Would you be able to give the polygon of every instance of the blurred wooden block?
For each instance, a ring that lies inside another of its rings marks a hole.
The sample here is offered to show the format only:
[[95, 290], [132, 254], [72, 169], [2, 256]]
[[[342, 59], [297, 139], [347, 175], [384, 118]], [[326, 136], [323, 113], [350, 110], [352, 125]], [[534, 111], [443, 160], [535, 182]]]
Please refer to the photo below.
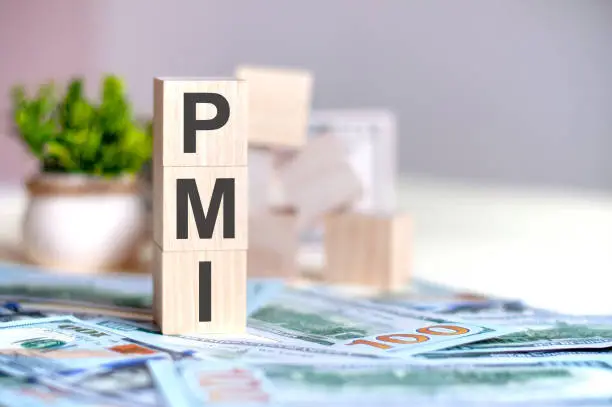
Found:
[[154, 168], [154, 197], [153, 204], [154, 240], [164, 251], [213, 250], [246, 250], [248, 245], [248, 180], [247, 167], [164, 167], [161, 172], [159, 168]]
[[411, 253], [411, 245], [412, 223], [410, 217], [403, 214], [385, 215], [353, 213], [331, 214], [325, 218], [325, 249], [326, 261], [325, 280], [333, 284], [351, 285], [369, 287], [383, 291], [391, 291], [400, 289], [407, 283], [409, 276], [409, 265]]
[[247, 99], [246, 82], [228, 79], [215, 80], [180, 78], [155, 78], [154, 83], [154, 119], [153, 123], [154, 143], [153, 166], [247, 166]]
[[153, 256], [154, 305], [153, 309], [154, 317], [163, 334], [175, 334], [198, 333], [202, 334], [217, 333], [244, 333], [246, 328], [246, 251], [206, 251], [172, 252], [164, 251], [155, 246]]
[[239, 79], [247, 81], [249, 87], [248, 98], [249, 120], [249, 145], [268, 147], [286, 147], [297, 148], [305, 144], [307, 138], [308, 120], [310, 110], [313, 78], [310, 72], [305, 70], [289, 69], [279, 69], [243, 66], [237, 68], [236, 75]]
[[275, 277], [293, 279], [297, 277], [298, 269], [299, 232], [297, 226], [297, 214], [292, 209], [269, 209], [269, 210], [251, 213], [249, 217], [249, 239], [248, 262], [248, 277]]
[[249, 150], [249, 210], [252, 212], [267, 210], [271, 207], [280, 207], [285, 206], [284, 192], [282, 186], [279, 176], [279, 169], [294, 157], [294, 152], [283, 150], [255, 148], [251, 147]]
[[297, 209], [299, 214], [298, 225], [300, 229], [311, 226], [327, 213], [347, 208], [361, 196], [362, 190], [361, 183], [350, 166], [343, 157], [342, 146], [337, 139], [331, 136], [321, 136], [311, 140], [290, 162], [284, 165], [279, 171], [279, 176], [283, 187], [284, 197], [288, 205]]
[[273, 151], [265, 149], [261, 149], [249, 148], [249, 168], [248, 173], [249, 195], [249, 212], [255, 212], [267, 209], [270, 203], [270, 198], [272, 191], [272, 182], [274, 175], [274, 162]]
[[397, 119], [393, 112], [382, 110], [358, 109], [354, 110], [316, 110], [311, 112], [310, 119], [311, 138], [320, 135], [331, 134], [343, 144], [345, 157], [359, 178], [363, 188], [362, 198], [351, 208], [357, 211], [376, 212], [381, 211], [388, 212], [396, 209], [396, 196], [395, 192], [397, 168]]

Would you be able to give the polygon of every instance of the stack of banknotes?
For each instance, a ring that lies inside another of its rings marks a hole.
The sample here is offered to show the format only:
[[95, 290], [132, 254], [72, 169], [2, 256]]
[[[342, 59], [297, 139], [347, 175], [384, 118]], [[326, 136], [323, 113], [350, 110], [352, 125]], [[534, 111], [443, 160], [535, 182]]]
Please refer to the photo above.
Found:
[[533, 308], [519, 301], [469, 296], [415, 282], [402, 293], [374, 298], [351, 296], [348, 292], [317, 285], [290, 286], [273, 279], [250, 280], [248, 286], [248, 334], [240, 336], [162, 336], [151, 320], [151, 280], [148, 276], [125, 275], [83, 276], [59, 275], [14, 265], [1, 265], [0, 272], [0, 400], [2, 406], [252, 406], [263, 405], [294, 406], [487, 406], [504, 405], [539, 406], [590, 406], [612, 404], [612, 317], [568, 315]]

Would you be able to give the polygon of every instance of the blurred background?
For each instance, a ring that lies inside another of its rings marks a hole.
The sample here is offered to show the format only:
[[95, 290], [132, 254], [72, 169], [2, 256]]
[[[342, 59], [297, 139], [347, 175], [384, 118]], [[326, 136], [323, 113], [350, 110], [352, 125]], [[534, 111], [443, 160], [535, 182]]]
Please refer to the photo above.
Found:
[[97, 92], [101, 75], [112, 72], [124, 79], [137, 115], [148, 119], [152, 114], [152, 77], [157, 76], [225, 76], [241, 63], [309, 69], [314, 75], [313, 109], [387, 108], [397, 116], [398, 202], [416, 218], [414, 275], [436, 281], [503, 295], [516, 293], [532, 300], [541, 300], [541, 289], [554, 278], [559, 295], [547, 294], [548, 299], [562, 305], [569, 289], [587, 291], [590, 286], [576, 287], [576, 273], [601, 281], [609, 279], [612, 209], [612, 2], [607, 0], [535, 0], [389, 1], [343, 0], [324, 2], [176, 0], [87, 1], [71, 0], [0, 0], [0, 183], [17, 186], [39, 166], [11, 131], [9, 88], [18, 83], [36, 86], [50, 79], [65, 81], [76, 75], [85, 77], [89, 93]]
[[[83, 74], [95, 91], [101, 73], [111, 72], [124, 77], [137, 112], [148, 117], [152, 111], [152, 76], [227, 75], [240, 63], [307, 68], [315, 74], [313, 108], [383, 107], [395, 111], [399, 120], [398, 161], [402, 172], [515, 184], [612, 189], [612, 111], [612, 2], [605, 0], [540, 0], [386, 1], [382, 3], [363, 0], [324, 2], [247, 1], [217, 2], [202, 0], [156, 1], [137, 0], [125, 1], [32, 0], [24, 1], [0, 0], [0, 105], [3, 118], [8, 118], [8, 89], [16, 83], [38, 84], [50, 78], [60, 80]], [[8, 123], [5, 119], [0, 131], [0, 180], [18, 182], [32, 167], [32, 160], [7, 133]]]

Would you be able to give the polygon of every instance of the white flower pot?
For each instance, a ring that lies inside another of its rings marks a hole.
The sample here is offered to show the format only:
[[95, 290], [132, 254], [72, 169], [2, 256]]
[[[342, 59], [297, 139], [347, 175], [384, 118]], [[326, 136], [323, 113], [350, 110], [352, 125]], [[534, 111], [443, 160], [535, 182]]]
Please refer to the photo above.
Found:
[[133, 179], [105, 180], [85, 176], [71, 175], [49, 175], [45, 174], [38, 177], [28, 183], [30, 198], [24, 221], [23, 238], [25, 255], [34, 263], [67, 271], [92, 272], [117, 268], [130, 260], [142, 239], [145, 228], [145, 217], [143, 204], [139, 192]]

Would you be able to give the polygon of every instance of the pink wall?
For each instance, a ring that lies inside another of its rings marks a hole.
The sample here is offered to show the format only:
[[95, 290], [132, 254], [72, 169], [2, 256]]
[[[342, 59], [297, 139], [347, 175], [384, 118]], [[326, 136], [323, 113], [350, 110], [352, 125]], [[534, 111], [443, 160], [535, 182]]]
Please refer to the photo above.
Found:
[[[0, 0], [0, 134], [6, 129], [7, 90], [15, 82], [39, 83], [47, 78], [63, 79], [80, 72], [95, 82], [104, 70], [123, 76], [136, 111], [147, 118], [151, 116], [152, 96], [151, 80], [155, 76], [226, 76], [241, 63], [311, 68], [315, 75], [314, 108], [391, 108], [399, 117], [398, 161], [401, 171], [439, 176], [536, 185], [564, 185], [612, 189], [612, 114], [612, 0], [504, 1], [476, 0], [448, 1], [391, 0], [383, 2], [368, 0], [304, 1], [266, 0], [264, 8], [260, 1], [168, 0]], [[32, 162], [15, 141], [0, 135], [0, 180], [16, 182], [32, 168]]]
[[96, 8], [95, 3], [75, 0], [0, 1], [0, 182], [8, 183], [18, 182], [37, 168], [37, 162], [33, 160], [17, 138], [11, 134], [10, 106], [9, 93], [11, 87], [17, 83], [35, 86], [52, 78], [59, 81], [65, 80], [76, 74], [89, 74], [95, 72], [93, 45], [95, 38], [93, 31]]

